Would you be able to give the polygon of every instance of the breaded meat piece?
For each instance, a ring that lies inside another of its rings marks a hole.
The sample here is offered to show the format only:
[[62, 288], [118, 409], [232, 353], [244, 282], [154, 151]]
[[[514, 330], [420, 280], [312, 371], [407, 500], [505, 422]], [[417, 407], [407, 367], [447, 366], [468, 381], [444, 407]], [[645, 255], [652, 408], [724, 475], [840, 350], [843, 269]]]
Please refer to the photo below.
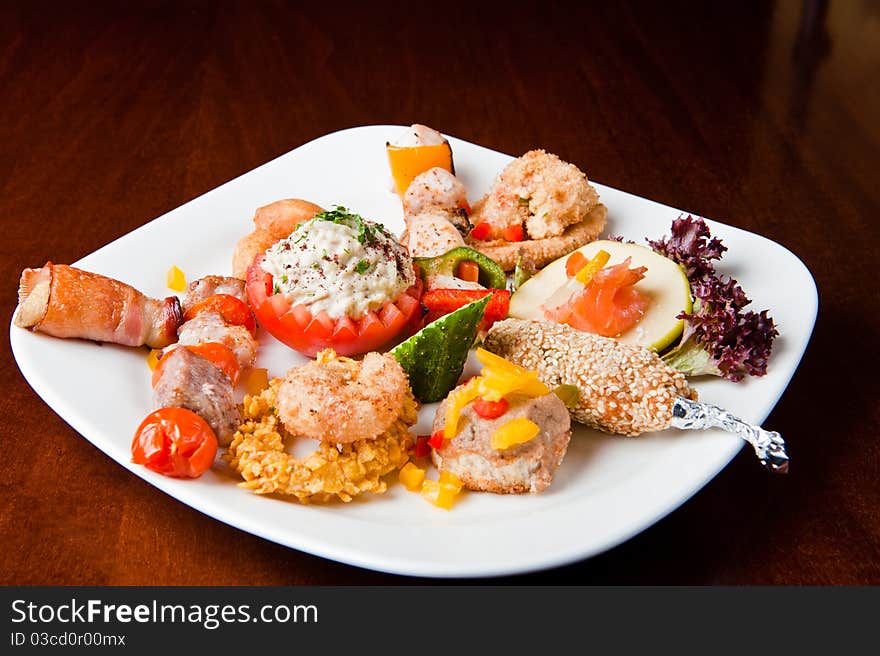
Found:
[[336, 444], [348, 444], [359, 440], [374, 439], [386, 432], [399, 418], [404, 417], [411, 423], [415, 423], [415, 402], [406, 372], [391, 354], [367, 353], [361, 361], [338, 356], [329, 348], [317, 354], [317, 359], [301, 366], [290, 369], [278, 388], [277, 411], [283, 425], [289, 433]]
[[575, 385], [579, 391], [579, 400], [569, 411], [575, 421], [608, 433], [635, 436], [651, 431], [666, 430], [672, 423], [674, 401], [677, 396], [696, 400], [697, 394], [689, 385], [684, 374], [671, 368], [655, 353], [644, 348], [622, 344], [614, 339], [578, 330], [570, 326], [546, 320], [507, 319], [494, 323], [484, 342], [484, 348], [519, 366], [536, 371], [540, 380], [552, 388], [561, 384]]
[[[537, 493], [548, 487], [564, 457], [571, 437], [569, 413], [561, 399], [552, 393], [536, 398], [513, 394], [506, 398], [511, 406], [505, 414], [495, 419], [485, 419], [476, 414], [471, 403], [462, 409], [458, 432], [453, 439], [445, 440], [442, 447], [432, 451], [432, 458], [438, 469], [452, 473], [459, 478], [467, 489], [505, 494], [518, 493]], [[529, 441], [504, 450], [495, 450], [490, 445], [492, 434], [508, 421], [524, 416], [540, 427], [540, 433]], [[432, 431], [443, 430], [448, 396], [438, 409], [434, 419]]]
[[530, 260], [537, 268], [541, 268], [553, 261], [596, 239], [606, 226], [607, 207], [598, 203], [581, 222], [568, 226], [561, 235], [539, 239], [528, 239], [518, 242], [512, 242], [501, 239], [482, 241], [466, 238], [466, 245], [479, 251], [496, 262], [506, 271], [513, 271], [521, 255]]
[[477, 204], [471, 217], [471, 224], [476, 224], [486, 220], [492, 228], [491, 237], [498, 239], [505, 228], [517, 225], [523, 225], [529, 239], [542, 239], [561, 235], [568, 226], [581, 222], [599, 202], [598, 194], [578, 167], [542, 150], [532, 150], [508, 164], [497, 177], [488, 195]]

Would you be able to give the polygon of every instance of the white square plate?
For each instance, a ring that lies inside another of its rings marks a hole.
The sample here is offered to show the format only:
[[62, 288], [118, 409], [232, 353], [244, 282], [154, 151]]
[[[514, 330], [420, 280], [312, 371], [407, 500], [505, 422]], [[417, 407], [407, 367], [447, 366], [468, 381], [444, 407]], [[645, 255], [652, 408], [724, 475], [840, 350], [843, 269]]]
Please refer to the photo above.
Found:
[[[567, 455], [550, 489], [536, 496], [465, 493], [450, 513], [436, 508], [394, 483], [386, 494], [359, 498], [348, 504], [309, 505], [257, 496], [234, 485], [235, 480], [218, 467], [192, 482], [167, 478], [130, 463], [130, 442], [137, 425], [151, 409], [151, 391], [144, 350], [52, 338], [10, 326], [12, 351], [25, 378], [45, 402], [78, 432], [121, 465], [182, 502], [214, 518], [277, 543], [353, 565], [400, 574], [439, 577], [491, 576], [525, 572], [565, 564], [600, 553], [635, 535], [674, 510], [710, 480], [743, 447], [738, 438], [718, 431], [692, 432], [666, 431], [633, 439], [607, 436], [582, 428], [576, 429]], [[155, 297], [166, 297], [165, 272], [174, 263], [184, 270], [189, 281], [208, 274], [229, 274], [235, 241], [251, 230], [254, 208], [281, 198], [302, 197], [326, 207], [339, 203], [400, 233], [404, 224], [399, 200], [391, 191], [384, 143], [402, 130], [402, 126], [369, 126], [345, 130], [316, 139], [158, 218], [76, 262], [76, 266], [120, 279]], [[766, 376], [736, 384], [717, 379], [695, 382], [702, 400], [722, 406], [754, 424], [764, 421], [790, 381], [810, 338], [817, 311], [817, 291], [810, 272], [796, 256], [775, 241], [710, 220], [711, 231], [729, 247], [718, 269], [738, 279], [758, 309], [768, 308], [780, 331]], [[638, 241], [666, 235], [679, 210], [597, 184], [601, 199], [608, 207], [607, 233]], [[476, 201], [511, 157], [451, 137], [457, 172]], [[277, 376], [304, 359], [261, 331], [258, 364]], [[427, 433], [435, 405], [422, 408], [417, 433]]]

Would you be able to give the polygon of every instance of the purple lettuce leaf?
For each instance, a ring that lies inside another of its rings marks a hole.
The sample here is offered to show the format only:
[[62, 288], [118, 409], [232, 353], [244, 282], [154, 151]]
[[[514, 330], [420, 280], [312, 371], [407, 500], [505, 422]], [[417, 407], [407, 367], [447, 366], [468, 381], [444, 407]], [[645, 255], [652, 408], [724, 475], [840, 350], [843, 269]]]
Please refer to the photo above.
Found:
[[674, 220], [670, 237], [648, 242], [654, 250], [678, 263], [685, 271], [690, 283], [694, 301], [692, 312], [678, 315], [686, 324], [679, 345], [663, 356], [665, 362], [689, 375], [718, 375], [733, 381], [741, 380], [747, 375], [760, 376], [765, 375], [773, 341], [778, 332], [766, 309], [760, 312], [743, 310], [751, 301], [733, 278], [724, 279], [716, 274], [713, 260], [718, 260], [727, 249], [717, 238], [712, 238], [708, 227], [702, 219], [689, 216]]

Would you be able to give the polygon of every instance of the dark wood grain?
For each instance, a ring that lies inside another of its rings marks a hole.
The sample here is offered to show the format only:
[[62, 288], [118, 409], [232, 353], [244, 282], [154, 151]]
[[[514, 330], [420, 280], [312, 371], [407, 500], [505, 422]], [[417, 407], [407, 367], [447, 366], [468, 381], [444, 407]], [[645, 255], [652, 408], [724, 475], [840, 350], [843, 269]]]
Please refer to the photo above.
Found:
[[[786, 393], [766, 423], [787, 437], [795, 466], [788, 477], [769, 477], [744, 451], [691, 501], [652, 528], [610, 552], [567, 567], [505, 580], [522, 583], [585, 584], [880, 584], [880, 476], [877, 259], [880, 206], [880, 4], [856, 2], [606, 3], [591, 8], [552, 2], [461, 5], [378, 4], [209, 2], [72, 3], [3, 1], [0, 11], [0, 253], [0, 298], [6, 321], [13, 312], [20, 269], [46, 261], [70, 262], [259, 164], [327, 132], [361, 124], [423, 122], [459, 137], [516, 155], [539, 145], [581, 166], [593, 180], [766, 235], [786, 245], [806, 262], [820, 287], [820, 314], [811, 344]], [[383, 584], [415, 581], [338, 564], [272, 544], [216, 522], [155, 490], [105, 457], [47, 408], [19, 374], [3, 333], [0, 500], [0, 584]]]

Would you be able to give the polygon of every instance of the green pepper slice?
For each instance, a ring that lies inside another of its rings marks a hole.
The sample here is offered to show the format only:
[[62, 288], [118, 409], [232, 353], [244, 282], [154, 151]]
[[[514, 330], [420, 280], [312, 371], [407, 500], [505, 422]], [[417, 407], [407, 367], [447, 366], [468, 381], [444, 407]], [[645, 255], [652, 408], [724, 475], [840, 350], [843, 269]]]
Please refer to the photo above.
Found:
[[441, 256], [431, 257], [414, 258], [414, 261], [418, 266], [422, 276], [431, 275], [441, 275], [454, 276], [458, 265], [463, 261], [473, 261], [479, 268], [479, 283], [487, 288], [502, 289], [506, 288], [507, 277], [504, 271], [495, 261], [476, 250], [465, 246], [454, 248]]

